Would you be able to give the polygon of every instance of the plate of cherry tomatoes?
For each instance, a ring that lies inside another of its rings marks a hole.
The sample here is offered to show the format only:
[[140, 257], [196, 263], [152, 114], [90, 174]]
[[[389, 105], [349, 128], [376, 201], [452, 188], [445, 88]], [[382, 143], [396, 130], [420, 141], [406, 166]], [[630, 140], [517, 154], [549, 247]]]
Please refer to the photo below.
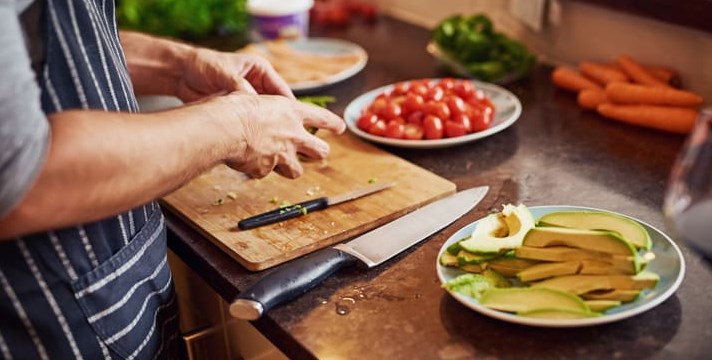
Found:
[[357, 135], [372, 142], [399, 147], [418, 148], [436, 148], [458, 145], [484, 138], [501, 131], [512, 125], [520, 116], [522, 108], [520, 101], [515, 95], [501, 86], [476, 80], [444, 78], [445, 79], [423, 79], [399, 82], [372, 90], [354, 99], [345, 109], [344, 118], [349, 129]]

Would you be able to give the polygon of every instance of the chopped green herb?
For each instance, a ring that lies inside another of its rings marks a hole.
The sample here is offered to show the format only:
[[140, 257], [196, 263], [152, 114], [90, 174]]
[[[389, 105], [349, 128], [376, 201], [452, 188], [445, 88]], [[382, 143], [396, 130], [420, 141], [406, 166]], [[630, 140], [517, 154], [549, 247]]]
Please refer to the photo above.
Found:
[[223, 198], [219, 198], [215, 200], [212, 203], [213, 206], [218, 206], [223, 204], [224, 203], [224, 199]]
[[285, 200], [278, 206], [281, 208], [286, 208], [292, 205], [289, 201]]
[[269, 202], [273, 204], [276, 204], [278, 202], [278, 198], [277, 196], [273, 196], [270, 200]]
[[336, 102], [336, 98], [332, 96], [304, 96], [298, 98], [299, 101], [311, 104], [322, 107], [327, 107], [327, 104]]
[[371, 177], [368, 181], [369, 184], [372, 184], [377, 182], [377, 178], [375, 177]]

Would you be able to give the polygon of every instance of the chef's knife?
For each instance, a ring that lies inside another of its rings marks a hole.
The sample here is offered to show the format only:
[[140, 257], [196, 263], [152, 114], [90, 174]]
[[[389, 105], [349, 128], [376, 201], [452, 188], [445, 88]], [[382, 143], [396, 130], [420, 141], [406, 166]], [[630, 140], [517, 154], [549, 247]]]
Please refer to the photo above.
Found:
[[489, 189], [485, 186], [461, 191], [446, 198], [436, 201], [345, 243], [323, 249], [301, 258], [289, 262], [269, 273], [238, 295], [230, 306], [230, 314], [238, 319], [255, 320], [271, 308], [299, 296], [318, 284], [340, 268], [362, 262], [370, 268], [380, 264], [453, 222], [469, 211], [481, 201]]
[[394, 182], [383, 183], [371, 185], [342, 194], [328, 197], [322, 197], [287, 206], [283, 206], [277, 209], [243, 219], [238, 222], [238, 228], [245, 230], [282, 221], [304, 215], [310, 212], [323, 209], [344, 202], [356, 199], [373, 193], [378, 192], [393, 186]]

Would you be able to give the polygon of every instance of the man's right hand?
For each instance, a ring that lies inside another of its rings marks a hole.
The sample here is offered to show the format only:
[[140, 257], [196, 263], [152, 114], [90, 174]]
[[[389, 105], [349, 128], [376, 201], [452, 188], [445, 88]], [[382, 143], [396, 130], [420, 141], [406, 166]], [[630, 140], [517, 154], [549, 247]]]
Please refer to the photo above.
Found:
[[344, 132], [345, 124], [343, 120], [328, 110], [281, 96], [265, 95], [253, 95], [242, 93], [235, 93], [212, 99], [220, 105], [226, 133], [231, 137], [225, 164], [252, 177], [261, 178], [273, 171], [288, 178], [295, 178], [302, 175], [303, 168], [298, 159], [297, 154], [313, 159], [325, 159], [329, 152], [329, 144], [308, 132], [305, 127], [314, 127], [329, 130], [339, 134]]

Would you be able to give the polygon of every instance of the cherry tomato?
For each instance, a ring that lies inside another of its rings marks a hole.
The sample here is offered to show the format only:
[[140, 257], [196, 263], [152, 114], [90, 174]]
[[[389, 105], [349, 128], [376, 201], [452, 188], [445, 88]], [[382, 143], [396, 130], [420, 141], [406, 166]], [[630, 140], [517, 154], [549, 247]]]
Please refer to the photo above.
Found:
[[388, 100], [384, 97], [379, 97], [381, 96], [380, 94], [368, 108], [367, 111], [368, 111], [375, 114], [380, 114], [383, 109], [388, 104]]
[[378, 117], [374, 114], [369, 112], [364, 112], [358, 119], [356, 123], [357, 127], [360, 129], [368, 132], [371, 127], [378, 121]]
[[465, 135], [467, 132], [465, 126], [461, 123], [456, 122], [452, 121], [446, 121], [445, 126], [445, 133], [446, 137], [456, 137]]
[[433, 115], [438, 117], [441, 119], [450, 119], [450, 110], [446, 104], [442, 102], [432, 101], [428, 101], [425, 105], [423, 111], [427, 115]]
[[452, 120], [452, 122], [462, 124], [467, 134], [472, 132], [472, 124], [470, 119], [469, 116], [463, 113], [464, 114], [461, 114], [453, 115]]
[[377, 113], [379, 116], [387, 121], [392, 120], [401, 115], [402, 111], [401, 106], [394, 102], [390, 102], [385, 105], [386, 106], [381, 109], [381, 111]]
[[421, 111], [425, 103], [423, 97], [417, 94], [409, 93], [406, 97], [402, 107], [405, 113], [409, 114], [415, 111]]
[[466, 109], [465, 102], [459, 97], [455, 95], [450, 95], [445, 98], [445, 101], [449, 109], [452, 116], [466, 113]]
[[410, 123], [405, 125], [404, 130], [404, 138], [410, 140], [420, 140], [422, 139], [424, 135], [423, 129], [421, 126], [414, 124], [410, 124]]
[[437, 87], [433, 87], [428, 90], [424, 97], [425, 100], [430, 100], [439, 101], [443, 99], [444, 94], [444, 90], [440, 87], [436, 86]]
[[392, 121], [387, 124], [385, 132], [385, 136], [391, 138], [400, 139], [404, 137], [405, 125], [402, 123], [396, 121]]
[[439, 86], [441, 87], [447, 92], [454, 90], [456, 83], [457, 83], [455, 79], [451, 78], [444, 78], [439, 82]]
[[439, 117], [431, 115], [426, 115], [423, 121], [424, 138], [429, 139], [442, 139], [444, 130], [443, 125], [443, 121]]
[[416, 125], [420, 127], [422, 125], [425, 114], [421, 111], [415, 111], [408, 115], [408, 116], [406, 120], [407, 123]]
[[392, 122], [403, 124], [407, 123], [406, 122], [406, 120], [402, 117], [399, 116], [389, 121], [387, 121], [387, 124], [394, 123]]
[[370, 133], [377, 136], [383, 136], [385, 135], [387, 126], [385, 121], [382, 119], [378, 119], [377, 122], [367, 131]]
[[392, 91], [393, 95], [405, 95], [409, 92], [410, 88], [410, 84], [406, 82], [400, 82], [395, 85]]
[[468, 116], [470, 119], [472, 128], [472, 132], [482, 131], [488, 128], [490, 124], [491, 118], [486, 116], [483, 110], [479, 108], [475, 107], [470, 107], [468, 110]]
[[463, 99], [468, 99], [473, 96], [475, 92], [475, 88], [473, 83], [465, 80], [461, 80], [456, 83], [453, 89], [455, 93]]

